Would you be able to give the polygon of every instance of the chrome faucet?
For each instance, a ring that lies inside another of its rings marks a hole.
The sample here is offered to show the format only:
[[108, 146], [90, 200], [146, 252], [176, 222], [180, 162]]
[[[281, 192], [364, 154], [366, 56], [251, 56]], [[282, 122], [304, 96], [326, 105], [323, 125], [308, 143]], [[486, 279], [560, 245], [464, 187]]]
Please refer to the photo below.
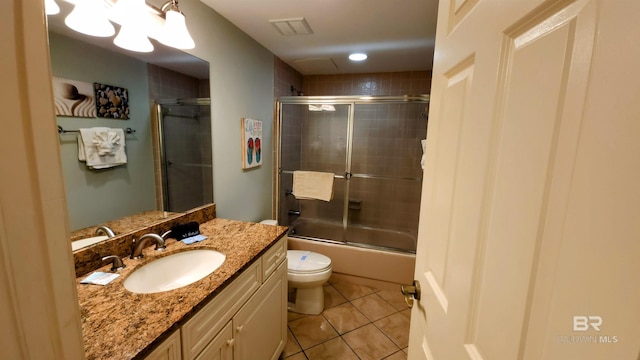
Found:
[[109, 227], [105, 225], [101, 225], [99, 226], [98, 226], [95, 232], [95, 235], [105, 235], [109, 238], [111, 238], [115, 236], [115, 232]]
[[103, 261], [110, 260], [112, 263], [111, 271], [118, 271], [124, 269], [126, 266], [120, 257], [116, 255], [110, 255], [102, 258]]
[[166, 247], [163, 238], [156, 234], [150, 233], [144, 235], [136, 241], [135, 239], [132, 245], [132, 250], [131, 259], [139, 259], [143, 257], [142, 252], [148, 241], [152, 240], [156, 242], [155, 250], [158, 251], [164, 250]]

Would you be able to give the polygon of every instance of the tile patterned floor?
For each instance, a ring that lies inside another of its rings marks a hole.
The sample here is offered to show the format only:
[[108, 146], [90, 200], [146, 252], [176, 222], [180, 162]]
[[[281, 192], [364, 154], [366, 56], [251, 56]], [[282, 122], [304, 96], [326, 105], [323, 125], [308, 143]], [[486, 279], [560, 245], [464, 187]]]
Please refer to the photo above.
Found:
[[399, 291], [378, 290], [370, 287], [336, 280], [332, 278], [324, 287], [325, 309], [321, 315], [303, 315], [292, 312], [288, 312], [288, 342], [280, 359], [287, 360], [336, 360], [407, 360], [410, 312]]

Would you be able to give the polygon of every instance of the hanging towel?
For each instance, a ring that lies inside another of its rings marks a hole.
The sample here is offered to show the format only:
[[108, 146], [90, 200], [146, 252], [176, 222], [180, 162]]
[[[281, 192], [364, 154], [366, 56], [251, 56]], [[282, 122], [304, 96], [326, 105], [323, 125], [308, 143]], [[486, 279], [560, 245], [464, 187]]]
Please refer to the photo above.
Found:
[[334, 174], [332, 173], [307, 171], [294, 171], [293, 176], [293, 194], [296, 199], [315, 199], [329, 202], [332, 198], [333, 192], [333, 184]]
[[421, 140], [422, 150], [422, 155], [420, 163], [421, 167], [424, 171], [425, 167], [426, 157], [426, 139], [422, 139], [424, 140]]
[[90, 169], [103, 169], [125, 164], [127, 163], [127, 159], [125, 151], [125, 142], [124, 131], [121, 129], [116, 129], [100, 127], [94, 128], [83, 128], [79, 129], [80, 133], [78, 137], [78, 160], [85, 161]]

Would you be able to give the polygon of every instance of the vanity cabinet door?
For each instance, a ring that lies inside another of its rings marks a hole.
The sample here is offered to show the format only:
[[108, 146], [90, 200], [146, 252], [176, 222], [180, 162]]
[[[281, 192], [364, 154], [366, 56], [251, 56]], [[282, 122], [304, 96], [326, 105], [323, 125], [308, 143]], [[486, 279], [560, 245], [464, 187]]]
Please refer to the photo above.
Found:
[[287, 269], [286, 262], [282, 262], [263, 285], [233, 318], [235, 347], [234, 348], [234, 360], [260, 360], [277, 359], [284, 348], [287, 336], [286, 332], [287, 308]]
[[225, 325], [241, 307], [260, 286], [261, 280], [261, 259], [258, 259], [219, 294], [208, 303], [184, 325], [182, 327], [182, 351], [184, 360], [191, 360], [196, 358], [204, 348], [208, 345]]
[[168, 338], [162, 343], [151, 353], [145, 357], [145, 360], [181, 360], [181, 351], [180, 330], [177, 330]]
[[198, 356], [195, 360], [233, 360], [233, 348], [234, 344], [232, 326], [232, 321], [229, 321], [227, 324], [206, 347]]

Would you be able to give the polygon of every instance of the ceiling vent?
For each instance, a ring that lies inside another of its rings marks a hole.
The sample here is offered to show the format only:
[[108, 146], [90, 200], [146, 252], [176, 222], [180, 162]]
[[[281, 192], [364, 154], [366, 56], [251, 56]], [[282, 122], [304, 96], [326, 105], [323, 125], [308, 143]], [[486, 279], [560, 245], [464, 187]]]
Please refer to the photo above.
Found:
[[269, 20], [270, 24], [271, 22], [281, 34], [286, 36], [295, 35], [308, 35], [313, 33], [313, 32], [304, 17], [299, 18], [281, 19]]

